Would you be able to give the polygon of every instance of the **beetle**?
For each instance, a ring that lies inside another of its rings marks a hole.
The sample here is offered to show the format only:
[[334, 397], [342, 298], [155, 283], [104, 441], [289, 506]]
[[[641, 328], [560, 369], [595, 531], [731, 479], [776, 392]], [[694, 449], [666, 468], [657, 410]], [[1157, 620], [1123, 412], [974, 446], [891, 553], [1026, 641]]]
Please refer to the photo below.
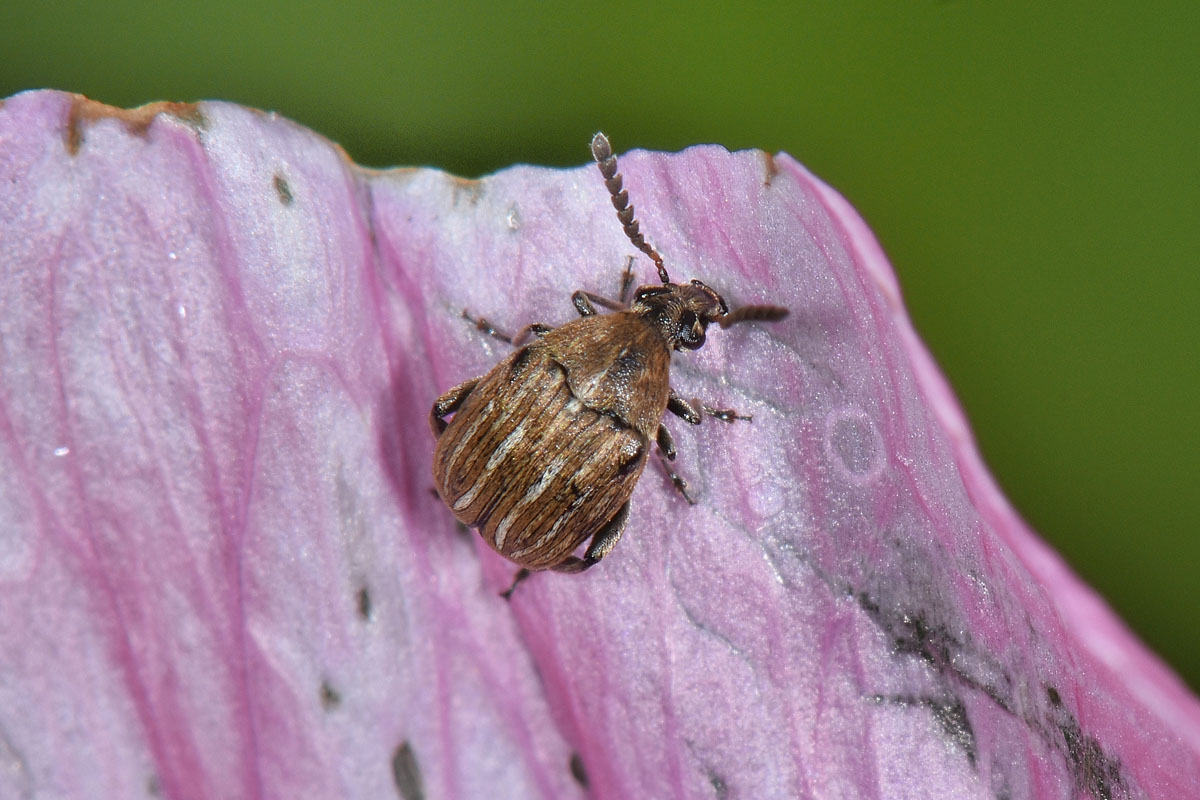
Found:
[[[627, 238], [655, 264], [661, 283], [638, 287], [630, 304], [626, 300], [632, 281], [632, 258], [627, 262], [617, 302], [579, 289], [571, 297], [580, 318], [556, 328], [533, 323], [511, 338], [463, 312], [463, 316], [484, 331], [518, 347], [485, 375], [461, 383], [436, 399], [429, 417], [436, 441], [433, 468], [436, 491], [459, 521], [476, 529], [492, 548], [521, 567], [505, 597], [532, 571], [547, 569], [570, 573], [583, 571], [600, 561], [616, 545], [628, 520], [631, 494], [644, 468], [653, 442], [675, 486], [691, 504], [686, 482], [668, 467], [675, 457], [673, 439], [661, 420], [666, 410], [695, 425], [704, 413], [729, 422], [750, 417], [684, 400], [668, 384], [671, 352], [703, 347], [709, 323], [725, 328], [744, 321], [781, 321], [789, 311], [776, 305], [748, 305], [731, 312], [722, 296], [699, 280], [672, 284], [661, 255], [642, 236], [607, 137], [597, 132], [590, 147]], [[573, 554], [590, 537], [582, 558]], [[597, 314], [596, 305], [615, 313]]]

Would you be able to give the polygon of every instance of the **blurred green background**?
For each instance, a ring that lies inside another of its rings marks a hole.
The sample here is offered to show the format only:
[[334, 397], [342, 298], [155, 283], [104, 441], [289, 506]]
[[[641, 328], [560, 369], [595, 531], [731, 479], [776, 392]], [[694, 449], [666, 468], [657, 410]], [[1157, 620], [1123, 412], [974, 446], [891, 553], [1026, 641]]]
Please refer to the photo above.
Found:
[[1154, 2], [791, 2], [732, 4], [347, 3], [111, 2], [90, 5], [7, 0], [0, 11], [0, 97], [35, 86], [68, 89], [120, 107], [156, 100], [226, 99], [280, 112], [338, 141], [362, 164], [427, 164], [474, 176], [519, 161], [558, 165], [584, 163], [588, 136], [603, 127], [619, 148], [678, 149], [702, 141], [790, 152], [846, 195], [871, 224], [899, 273], [912, 316], [964, 403], [986, 458], [1017, 508], [1193, 687], [1200, 687], [1199, 590], [1200, 465], [1200, 328], [1195, 319], [1200, 295], [1200, 5], [1193, 0]]

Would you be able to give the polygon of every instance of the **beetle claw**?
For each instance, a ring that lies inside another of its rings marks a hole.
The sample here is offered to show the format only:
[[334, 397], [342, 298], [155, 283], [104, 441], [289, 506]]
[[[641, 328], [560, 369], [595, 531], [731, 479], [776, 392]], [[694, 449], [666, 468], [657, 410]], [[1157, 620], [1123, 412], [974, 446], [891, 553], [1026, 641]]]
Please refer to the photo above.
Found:
[[527, 578], [531, 573], [527, 568], [521, 568], [515, 575], [512, 583], [507, 590], [506, 590], [498, 594], [507, 601], [510, 601], [511, 596], [517, 585]]

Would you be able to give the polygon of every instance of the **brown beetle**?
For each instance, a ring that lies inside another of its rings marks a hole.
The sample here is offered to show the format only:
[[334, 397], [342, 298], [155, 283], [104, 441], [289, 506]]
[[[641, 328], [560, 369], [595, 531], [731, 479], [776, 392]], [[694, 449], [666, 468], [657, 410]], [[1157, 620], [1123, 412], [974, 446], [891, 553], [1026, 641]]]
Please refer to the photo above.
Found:
[[[709, 323], [716, 322], [723, 328], [742, 321], [779, 321], [788, 310], [772, 305], [745, 306], [730, 313], [722, 297], [697, 279], [685, 284], [671, 283], [661, 256], [640, 233], [607, 137], [597, 132], [590, 146], [625, 232], [633, 244], [653, 260], [662, 284], [638, 287], [630, 305], [625, 300], [633, 277], [627, 264], [618, 302], [577, 290], [571, 297], [581, 318], [554, 329], [535, 323], [509, 339], [482, 320], [474, 321], [480, 329], [517, 346], [532, 333], [536, 340], [519, 348], [482, 377], [466, 381], [437, 398], [429, 418], [437, 441], [433, 470], [437, 492], [460, 522], [475, 528], [497, 552], [523, 567], [505, 596], [532, 570], [583, 571], [603, 558], [619, 540], [628, 516], [630, 495], [645, 466], [651, 442], [656, 443], [664, 464], [676, 456], [672, 438], [660, 420], [667, 409], [692, 424], [700, 424], [702, 411], [725, 421], [750, 418], [684, 401], [668, 386], [671, 351], [702, 347]], [[668, 474], [690, 504], [685, 481], [668, 468]], [[581, 559], [572, 553], [590, 536], [591, 541]], [[594, 304], [616, 312], [598, 316]]]

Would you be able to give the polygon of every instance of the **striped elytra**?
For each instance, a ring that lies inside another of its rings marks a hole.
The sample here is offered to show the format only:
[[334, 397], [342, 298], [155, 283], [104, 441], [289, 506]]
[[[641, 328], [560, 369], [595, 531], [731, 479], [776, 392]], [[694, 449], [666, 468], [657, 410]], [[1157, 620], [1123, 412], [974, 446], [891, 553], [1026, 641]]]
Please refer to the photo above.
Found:
[[[505, 596], [532, 570], [582, 571], [602, 559], [619, 540], [629, 514], [629, 498], [643, 470], [651, 447], [656, 446], [664, 466], [675, 457], [674, 444], [661, 419], [667, 410], [696, 425], [704, 412], [728, 422], [749, 417], [683, 400], [668, 385], [671, 351], [697, 349], [705, 343], [707, 325], [716, 322], [721, 328], [743, 321], [776, 321], [786, 316], [787, 309], [771, 305], [744, 306], [731, 313], [720, 295], [699, 281], [671, 284], [661, 255], [642, 237], [607, 138], [597, 133], [591, 148], [627, 238], [654, 262], [661, 283], [638, 287], [630, 304], [626, 299], [632, 276], [627, 266], [618, 301], [577, 290], [571, 298], [581, 318], [555, 328], [533, 324], [511, 338], [497, 332], [481, 318], [477, 327], [519, 347], [484, 376], [464, 382], [439, 397], [431, 409], [431, 427], [437, 439], [433, 470], [437, 492], [459, 521], [478, 530], [490, 547], [522, 567]], [[668, 475], [690, 504], [686, 483], [667, 466]], [[581, 558], [573, 553], [590, 538]], [[614, 313], [596, 314], [597, 305]]]

